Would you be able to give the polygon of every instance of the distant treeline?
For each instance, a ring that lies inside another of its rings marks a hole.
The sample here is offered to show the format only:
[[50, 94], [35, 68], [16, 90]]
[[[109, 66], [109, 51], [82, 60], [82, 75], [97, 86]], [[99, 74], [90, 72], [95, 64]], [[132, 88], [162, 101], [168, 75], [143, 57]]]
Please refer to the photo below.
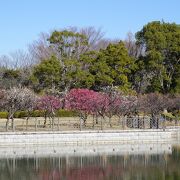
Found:
[[30, 45], [28, 54], [18, 51], [10, 56], [4, 56], [0, 57], [0, 88], [7, 89], [16, 86], [27, 87], [34, 90], [35, 92], [40, 93], [51, 91], [66, 92], [73, 88], [88, 88], [96, 91], [100, 91], [107, 87], [115, 87], [127, 93], [142, 93], [159, 92], [164, 94], [169, 93], [180, 93], [180, 25], [173, 23], [155, 21], [149, 23], [134, 35], [129, 32], [126, 40], [113, 40], [104, 38], [104, 34], [101, 29], [96, 29], [92, 27], [78, 29], [74, 27], [52, 32], [49, 34], [42, 34], [39, 40]]

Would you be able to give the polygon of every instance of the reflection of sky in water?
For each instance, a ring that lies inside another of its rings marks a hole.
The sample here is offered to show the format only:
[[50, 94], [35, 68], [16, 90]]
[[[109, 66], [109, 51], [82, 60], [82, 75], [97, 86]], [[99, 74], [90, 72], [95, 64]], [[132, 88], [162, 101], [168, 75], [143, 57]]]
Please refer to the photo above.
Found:
[[[76, 151], [71, 153], [70, 152], [66, 155], [62, 155], [58, 154], [59, 149], [57, 147], [53, 147], [57, 152], [52, 152], [51, 148], [43, 147], [46, 152], [46, 157], [45, 153], [39, 154], [42, 149], [36, 147], [30, 148], [33, 152], [35, 148], [37, 152], [32, 156], [29, 157], [25, 155], [18, 158], [18, 149], [13, 147], [14, 156], [11, 155], [11, 158], [0, 156], [0, 180], [27, 180], [25, 179], [34, 180], [59, 180], [63, 179], [72, 180], [102, 180], [107, 179], [111, 180], [115, 179], [136, 180], [142, 180], [146, 179], [151, 180], [167, 179], [180, 180], [180, 146], [173, 146], [166, 144], [151, 144], [151, 150], [149, 145], [139, 145], [140, 150], [138, 152], [138, 145], [131, 146], [126, 145], [126, 149], [118, 152], [118, 148], [125, 148], [125, 145], [117, 145], [107, 146], [93, 147], [77, 147], [69, 147], [69, 152], [76, 148]], [[62, 154], [67, 151], [66, 147], [61, 147], [62, 151]], [[89, 149], [89, 155], [84, 153]], [[147, 153], [143, 152], [143, 148], [148, 151]], [[94, 155], [91, 151], [91, 148], [93, 148]], [[80, 156], [80, 149], [82, 153]], [[116, 149], [113, 151], [113, 147]], [[48, 148], [51, 152], [48, 152]]]

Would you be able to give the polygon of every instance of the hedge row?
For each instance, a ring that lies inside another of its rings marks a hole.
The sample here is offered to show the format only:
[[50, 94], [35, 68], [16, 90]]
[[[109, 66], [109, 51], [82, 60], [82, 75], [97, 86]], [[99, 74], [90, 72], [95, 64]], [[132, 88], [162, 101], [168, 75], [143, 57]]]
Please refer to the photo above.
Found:
[[[63, 110], [59, 110], [57, 111], [56, 112], [56, 116], [59, 117], [74, 117], [78, 116], [78, 113], [74, 111]], [[28, 116], [28, 113], [25, 111], [19, 111], [15, 113], [14, 117], [17, 118], [23, 118]], [[31, 117], [43, 117], [44, 115], [44, 111], [36, 110], [31, 113]], [[8, 114], [7, 112], [0, 112], [0, 116], [1, 120], [3, 118], [7, 118]]]

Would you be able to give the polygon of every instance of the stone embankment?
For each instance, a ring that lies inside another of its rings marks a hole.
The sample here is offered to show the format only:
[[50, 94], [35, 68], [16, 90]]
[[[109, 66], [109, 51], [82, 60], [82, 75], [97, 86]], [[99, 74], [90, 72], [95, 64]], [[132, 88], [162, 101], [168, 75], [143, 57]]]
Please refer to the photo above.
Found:
[[60, 132], [14, 132], [0, 133], [0, 158], [20, 158], [25, 157], [34, 158], [38, 158], [50, 156], [56, 157], [65, 156], [78, 156], [97, 155], [101, 154], [108, 155], [112, 155], [116, 154], [119, 155], [142, 154], [155, 154], [172, 153], [173, 146], [180, 144], [180, 128], [169, 128], [164, 131], [159, 129], [160, 130], [128, 130], [118, 131], [114, 130], [108, 131], [86, 131], [76, 132], [78, 131]]
[[0, 133], [0, 147], [9, 146], [35, 145], [51, 145], [49, 144], [58, 145], [85, 145], [108, 144], [129, 144], [144, 143], [142, 144], [149, 143], [166, 143], [175, 141], [180, 139], [180, 128], [169, 128], [164, 131], [161, 129], [138, 130], [120, 130], [98, 131], [66, 131], [62, 132], [58, 131], [54, 132], [8, 132]]

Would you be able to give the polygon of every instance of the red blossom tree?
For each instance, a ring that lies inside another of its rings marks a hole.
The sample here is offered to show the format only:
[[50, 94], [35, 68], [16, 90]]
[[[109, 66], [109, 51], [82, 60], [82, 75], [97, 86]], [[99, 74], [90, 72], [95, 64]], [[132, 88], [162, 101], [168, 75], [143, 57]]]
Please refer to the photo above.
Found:
[[95, 91], [90, 90], [86, 89], [71, 89], [67, 95], [66, 97], [65, 104], [66, 104], [65, 107], [70, 110], [74, 110], [78, 112], [79, 113], [80, 121], [80, 125], [81, 127], [81, 122], [83, 119], [84, 125], [85, 127], [86, 123], [86, 122], [88, 114], [93, 114], [94, 112], [94, 108], [96, 96], [97, 95]]
[[[113, 103], [107, 93], [103, 93], [97, 92], [91, 90], [85, 89], [71, 89], [66, 98], [66, 108], [71, 110], [75, 110], [79, 112], [80, 120], [80, 126], [81, 124], [81, 120], [83, 120], [85, 126], [88, 114], [89, 114], [102, 117], [101, 118], [101, 130], [102, 128], [102, 122], [107, 114], [112, 117], [112, 115], [110, 115], [111, 107]], [[93, 122], [93, 127], [94, 125], [94, 120]]]

